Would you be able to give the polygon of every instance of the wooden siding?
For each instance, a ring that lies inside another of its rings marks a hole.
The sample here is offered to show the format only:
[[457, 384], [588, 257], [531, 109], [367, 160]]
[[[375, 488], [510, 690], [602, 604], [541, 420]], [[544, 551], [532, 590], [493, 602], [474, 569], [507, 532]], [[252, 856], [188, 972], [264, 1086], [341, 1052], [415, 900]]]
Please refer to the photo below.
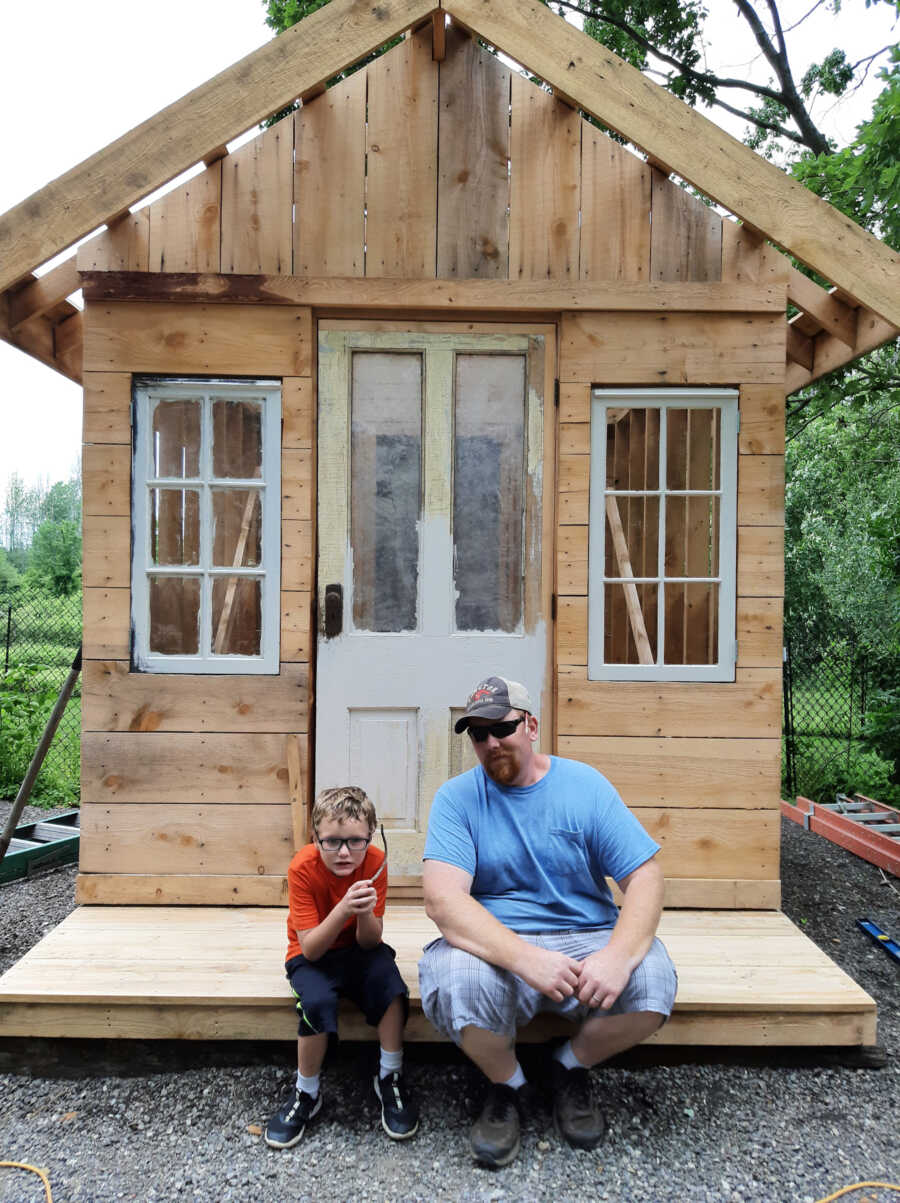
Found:
[[129, 214], [81, 248], [78, 265], [87, 270], [110, 270], [267, 273], [315, 278], [336, 277], [618, 281], [715, 282], [723, 279], [723, 259], [731, 279], [766, 279], [761, 240], [724, 238], [720, 214], [582, 117], [571, 106], [510, 69], [455, 24], [447, 30], [445, 59], [433, 60], [431, 28], [426, 26], [349, 78], [305, 102], [299, 110], [136, 214]]
[[[283, 318], [254, 306], [255, 319], [239, 306], [231, 318], [225, 309], [138, 305], [88, 306], [92, 362], [108, 365], [85, 373], [84, 430], [84, 606], [82, 736], [82, 828], [79, 897], [85, 900], [145, 903], [169, 901], [271, 904], [282, 899], [284, 875], [294, 844], [288, 745], [298, 743], [301, 795], [309, 776], [310, 685], [314, 410], [310, 355], [310, 310], [290, 306]], [[281, 666], [277, 676], [203, 676], [130, 671], [131, 452], [132, 372], [228, 374], [240, 365], [251, 375], [282, 377], [282, 547]], [[251, 172], [260, 170], [255, 154], [248, 162]]]
[[[783, 562], [783, 397], [777, 385], [760, 384], [761, 376], [739, 388], [740, 422], [738, 487], [738, 587], [736, 626], [738, 657], [734, 683], [608, 682], [588, 681], [588, 495], [590, 480], [590, 386], [608, 381], [591, 356], [593, 341], [612, 314], [564, 317], [561, 342], [560, 459], [557, 540], [557, 741], [559, 752], [589, 762], [610, 777], [662, 848], [660, 856], [668, 878], [683, 882], [689, 905], [701, 905], [708, 894], [702, 879], [757, 879], [777, 892], [779, 835]], [[657, 344], [656, 353], [665, 368], [668, 345]], [[747, 346], [755, 342], [755, 321], [747, 326]], [[652, 383], [652, 379], [635, 375], [628, 383]], [[670, 356], [677, 359], [683, 349], [673, 344]], [[718, 380], [735, 384], [736, 374]]]

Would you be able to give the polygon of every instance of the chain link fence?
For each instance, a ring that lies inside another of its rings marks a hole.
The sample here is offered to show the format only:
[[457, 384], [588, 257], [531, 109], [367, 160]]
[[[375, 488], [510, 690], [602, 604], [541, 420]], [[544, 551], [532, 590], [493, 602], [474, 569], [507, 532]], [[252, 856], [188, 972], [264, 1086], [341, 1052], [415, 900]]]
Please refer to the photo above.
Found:
[[[857, 648], [850, 639], [825, 635], [819, 641], [809, 631], [786, 635], [784, 668], [783, 759], [783, 796], [791, 800], [799, 794], [818, 802], [834, 801], [834, 794], [858, 792], [900, 806], [900, 784], [897, 780], [900, 748], [885, 730], [896, 718], [898, 673], [896, 657], [889, 648]], [[786, 632], [790, 632], [790, 614], [786, 614]]]
[[[0, 592], [0, 799], [14, 798], [37, 746], [47, 720], [81, 642], [82, 600], [80, 592], [62, 598], [20, 587], [8, 593]], [[80, 771], [81, 684], [80, 678], [61, 720], [34, 787], [32, 801], [67, 805], [78, 804]]]

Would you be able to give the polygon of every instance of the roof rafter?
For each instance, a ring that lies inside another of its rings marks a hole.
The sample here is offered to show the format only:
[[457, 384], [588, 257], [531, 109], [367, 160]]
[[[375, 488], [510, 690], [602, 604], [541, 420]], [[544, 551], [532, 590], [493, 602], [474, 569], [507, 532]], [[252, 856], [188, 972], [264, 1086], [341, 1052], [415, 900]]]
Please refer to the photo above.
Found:
[[172, 104], [0, 216], [0, 292], [22, 280], [32, 270], [222, 146], [429, 15], [438, 5], [430, 0], [335, 0], [326, 9], [319, 10]]
[[897, 327], [900, 323], [900, 256], [865, 230], [603, 46], [563, 20], [537, 0], [444, 0], [444, 6], [457, 21], [524, 65], [562, 95], [671, 168], [695, 187]]

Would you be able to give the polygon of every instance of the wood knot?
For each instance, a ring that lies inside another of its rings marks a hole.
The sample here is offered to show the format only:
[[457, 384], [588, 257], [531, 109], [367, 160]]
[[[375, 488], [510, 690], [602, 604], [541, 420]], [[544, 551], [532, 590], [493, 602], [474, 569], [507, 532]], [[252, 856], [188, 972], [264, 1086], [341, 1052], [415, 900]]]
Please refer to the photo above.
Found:
[[130, 732], [145, 732], [157, 730], [160, 725], [162, 714], [151, 709], [149, 704], [143, 704], [135, 713], [128, 727]]

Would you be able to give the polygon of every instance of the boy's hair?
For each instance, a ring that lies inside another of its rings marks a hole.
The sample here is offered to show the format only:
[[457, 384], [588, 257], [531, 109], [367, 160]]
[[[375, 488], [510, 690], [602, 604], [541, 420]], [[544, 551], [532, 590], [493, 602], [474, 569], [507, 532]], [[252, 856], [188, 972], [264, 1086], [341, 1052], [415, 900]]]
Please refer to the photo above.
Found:
[[370, 834], [374, 832], [377, 823], [375, 807], [362, 788], [354, 786], [344, 786], [321, 790], [313, 806], [311, 818], [313, 830], [317, 831], [320, 823], [325, 819], [350, 820], [362, 819], [367, 823]]

